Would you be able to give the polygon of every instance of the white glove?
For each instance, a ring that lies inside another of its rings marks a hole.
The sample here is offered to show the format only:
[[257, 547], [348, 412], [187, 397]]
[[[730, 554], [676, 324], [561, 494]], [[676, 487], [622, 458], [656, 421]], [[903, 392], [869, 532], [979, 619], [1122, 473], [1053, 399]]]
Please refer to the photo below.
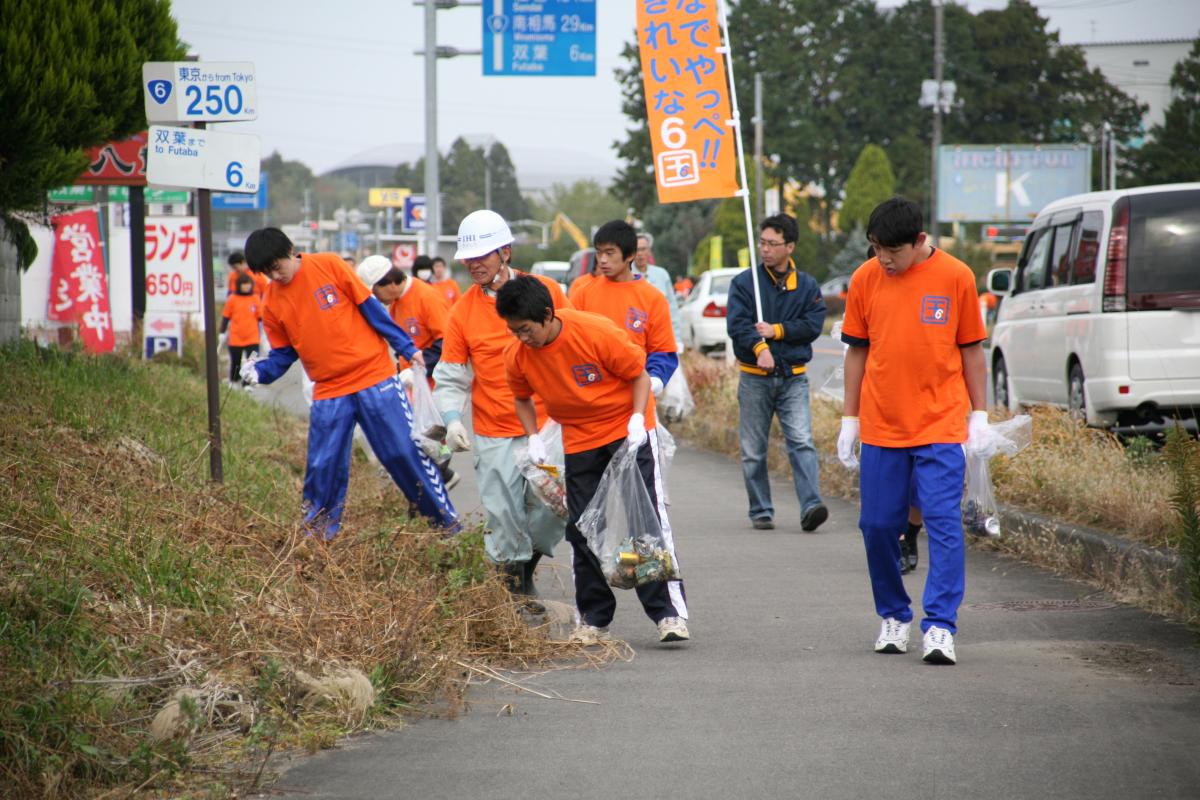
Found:
[[226, 331], [219, 334], [218, 344], [219, 348], [227, 347], [228, 337], [228, 332]]
[[239, 374], [244, 383], [251, 386], [259, 384], [259, 375], [256, 366], [257, 356], [252, 354], [243, 361], [240, 367]]
[[548, 457], [548, 452], [545, 444], [540, 435], [535, 433], [528, 437], [528, 452], [530, 460], [535, 464], [546, 464]]
[[399, 374], [400, 381], [405, 389], [411, 389], [413, 386], [413, 370], [410, 368], [404, 368]]
[[860, 425], [858, 417], [843, 416], [837, 444], [837, 452], [839, 460], [848, 469], [855, 469], [860, 465], [855, 451], [855, 445], [858, 441]]
[[980, 410], [971, 411], [968, 424], [968, 436], [965, 446], [966, 454], [976, 456], [989, 456], [993, 454], [986, 451], [994, 445], [994, 438], [988, 422], [988, 412]]
[[643, 414], [639, 413], [634, 413], [629, 419], [627, 431], [627, 441], [632, 449], [636, 449], [646, 442], [648, 436], [645, 427], [645, 418]]
[[664, 387], [663, 381], [658, 376], [650, 376], [651, 393], [657, 398], [662, 394]]
[[461, 452], [470, 450], [470, 442], [468, 434], [464, 426], [460, 420], [456, 419], [448, 423], [445, 441], [446, 445], [453, 451], [457, 452]]

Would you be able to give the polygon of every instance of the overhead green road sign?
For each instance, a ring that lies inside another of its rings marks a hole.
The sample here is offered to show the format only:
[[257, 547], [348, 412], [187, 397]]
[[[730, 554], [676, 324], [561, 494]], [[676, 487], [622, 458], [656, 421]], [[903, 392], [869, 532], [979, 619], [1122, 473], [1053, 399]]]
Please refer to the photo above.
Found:
[[[89, 204], [94, 202], [95, 195], [94, 186], [74, 185], [51, 190], [48, 194], [48, 201], [52, 203], [67, 204]], [[144, 193], [145, 203], [162, 204], [187, 204], [190, 199], [190, 193], [186, 191], [145, 188]], [[107, 198], [111, 202], [128, 202], [128, 186], [109, 186]]]

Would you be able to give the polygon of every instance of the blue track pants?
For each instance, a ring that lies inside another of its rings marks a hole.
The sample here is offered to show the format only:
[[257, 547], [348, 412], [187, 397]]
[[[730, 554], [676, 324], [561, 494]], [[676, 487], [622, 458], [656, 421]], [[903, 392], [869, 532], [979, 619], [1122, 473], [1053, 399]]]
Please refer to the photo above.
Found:
[[398, 377], [388, 379], [352, 394], [313, 401], [310, 411], [307, 463], [303, 489], [305, 524], [317, 535], [329, 540], [338, 532], [348, 486], [354, 427], [359, 424], [380, 462], [406, 497], [434, 524], [453, 530], [458, 530], [459, 520], [448, 496], [436, 464], [421, 452], [411, 438], [412, 411]]
[[934, 444], [908, 448], [886, 448], [863, 443], [862, 447], [860, 480], [861, 500], [860, 528], [863, 532], [873, 596], [878, 615], [908, 622], [912, 620], [911, 600], [905, 590], [899, 567], [900, 551], [899, 534], [906, 529], [911, 487], [915, 489], [915, 499], [922, 512], [928, 536], [929, 566], [922, 600], [925, 616], [920, 625], [924, 632], [933, 624], [956, 633], [956, 618], [965, 590], [965, 548], [961, 511], [965, 461], [961, 444]]

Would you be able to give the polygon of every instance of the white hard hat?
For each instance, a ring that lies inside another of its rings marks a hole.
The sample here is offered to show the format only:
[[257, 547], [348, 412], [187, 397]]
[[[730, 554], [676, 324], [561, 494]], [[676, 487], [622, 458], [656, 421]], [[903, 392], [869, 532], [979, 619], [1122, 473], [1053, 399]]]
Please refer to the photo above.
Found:
[[381, 255], [371, 255], [362, 260], [357, 266], [356, 271], [359, 278], [370, 288], [392, 269], [392, 264], [389, 259]]
[[496, 212], [484, 209], [470, 213], [460, 223], [457, 239], [457, 250], [454, 257], [459, 260], [484, 256], [502, 247], [513, 243], [514, 238], [506, 221]]

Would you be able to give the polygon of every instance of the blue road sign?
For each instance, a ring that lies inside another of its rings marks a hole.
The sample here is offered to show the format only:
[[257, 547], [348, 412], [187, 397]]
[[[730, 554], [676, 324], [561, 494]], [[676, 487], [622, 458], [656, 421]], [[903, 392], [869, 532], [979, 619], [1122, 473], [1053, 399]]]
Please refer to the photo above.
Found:
[[425, 229], [425, 213], [426, 207], [424, 195], [410, 195], [404, 199], [402, 229], [409, 231], [421, 231]]
[[211, 196], [211, 209], [216, 210], [228, 210], [259, 211], [266, 210], [268, 206], [268, 173], [261, 173], [258, 191], [252, 194], [224, 192], [213, 192]]
[[1031, 221], [1044, 206], [1057, 199], [1091, 190], [1091, 151], [1087, 145], [944, 145], [939, 149], [937, 194], [938, 216], [940, 221], [1004, 222]]
[[341, 237], [343, 249], [351, 251], [357, 250], [359, 243], [359, 234], [355, 231], [344, 231]]
[[544, 0], [538, 3], [527, 0], [485, 0], [483, 15], [483, 74], [499, 76], [596, 76], [596, 28], [597, 0]]

